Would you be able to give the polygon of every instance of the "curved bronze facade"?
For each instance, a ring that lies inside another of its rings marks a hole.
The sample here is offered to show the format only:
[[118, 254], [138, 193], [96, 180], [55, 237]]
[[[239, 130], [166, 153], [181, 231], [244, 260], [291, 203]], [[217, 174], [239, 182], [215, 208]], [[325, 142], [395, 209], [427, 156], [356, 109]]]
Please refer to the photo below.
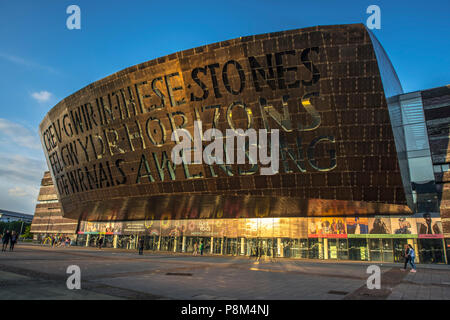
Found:
[[[168, 214], [172, 219], [225, 217], [304, 216], [408, 213], [389, 116], [378, 64], [370, 36], [362, 24], [335, 26], [323, 26], [244, 37], [179, 52], [128, 68], [89, 85], [58, 103], [46, 116], [40, 126], [41, 138], [48, 163], [64, 212], [64, 217], [95, 221], [160, 219]], [[260, 175], [258, 165], [227, 165], [187, 164], [174, 166], [169, 157], [174, 144], [170, 138], [174, 129], [184, 127], [194, 136], [194, 120], [202, 120], [204, 130], [214, 127], [224, 131], [231, 128], [280, 129], [280, 173], [268, 176]]]

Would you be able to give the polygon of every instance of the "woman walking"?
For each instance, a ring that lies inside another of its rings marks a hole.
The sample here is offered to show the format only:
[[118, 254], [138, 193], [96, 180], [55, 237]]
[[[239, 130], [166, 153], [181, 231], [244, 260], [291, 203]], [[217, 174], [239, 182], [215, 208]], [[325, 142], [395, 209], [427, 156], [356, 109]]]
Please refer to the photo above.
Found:
[[416, 256], [415, 255], [415, 251], [411, 245], [409, 243], [409, 254], [408, 252], [409, 258], [409, 263], [410, 263], [412, 268], [410, 272], [416, 273], [416, 266], [414, 262]]

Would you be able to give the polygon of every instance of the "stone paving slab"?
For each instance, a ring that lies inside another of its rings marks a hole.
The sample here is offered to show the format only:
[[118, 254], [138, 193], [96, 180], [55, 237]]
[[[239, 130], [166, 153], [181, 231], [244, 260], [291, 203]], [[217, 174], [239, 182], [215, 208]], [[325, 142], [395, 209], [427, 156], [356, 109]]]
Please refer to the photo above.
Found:
[[[76, 247], [66, 248], [53, 248], [29, 245], [20, 245], [15, 252], [0, 255], [0, 296], [4, 299], [187, 299], [197, 300], [260, 299], [342, 300], [357, 300], [450, 299], [450, 266], [429, 266], [425, 268], [419, 265], [417, 274], [400, 271], [401, 264], [380, 264], [382, 289], [369, 291], [366, 286], [368, 263], [344, 263], [286, 259], [269, 260], [258, 262], [247, 257], [213, 256], [195, 256], [183, 254], [145, 253], [142, 257], [130, 250], [100, 250], [93, 248]], [[82, 290], [68, 290], [65, 286], [67, 266], [73, 264], [80, 266], [82, 275]]]

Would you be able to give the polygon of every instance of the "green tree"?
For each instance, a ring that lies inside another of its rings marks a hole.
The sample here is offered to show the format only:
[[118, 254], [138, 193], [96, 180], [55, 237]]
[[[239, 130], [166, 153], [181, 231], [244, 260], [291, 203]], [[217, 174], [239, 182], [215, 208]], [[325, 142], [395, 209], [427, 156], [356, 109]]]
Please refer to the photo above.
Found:
[[[27, 226], [31, 226], [31, 224], [29, 223], [24, 222], [20, 221], [13, 221], [11, 222], [0, 222], [0, 233], [3, 234], [8, 230], [11, 232], [12, 231], [16, 231], [16, 232], [18, 235], [21, 231], [21, 227], [22, 229], [22, 235], [26, 229]], [[23, 227], [22, 225], [23, 222]]]
[[31, 225], [27, 225], [25, 228], [25, 230], [22, 235], [24, 237], [22, 238], [28, 239], [32, 239], [33, 237], [33, 236], [30, 231], [31, 231]]

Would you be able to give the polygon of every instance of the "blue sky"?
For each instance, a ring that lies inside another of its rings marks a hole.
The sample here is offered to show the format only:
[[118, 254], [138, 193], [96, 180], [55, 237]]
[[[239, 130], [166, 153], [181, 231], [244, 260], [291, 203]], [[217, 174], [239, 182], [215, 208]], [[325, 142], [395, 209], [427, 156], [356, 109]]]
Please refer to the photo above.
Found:
[[[37, 134], [37, 127], [48, 110], [60, 100], [92, 82], [129, 66], [182, 50], [210, 43], [247, 35], [320, 25], [366, 22], [368, 15], [365, 8], [374, 3], [381, 7], [381, 29], [374, 32], [387, 52], [406, 92], [450, 84], [450, 4], [449, 0], [407, 1], [342, 1], [330, 0], [298, 1], [263, 0], [255, 1], [175, 1], [131, 0], [127, 1], [77, 0], [66, 1], [60, 0], [20, 0], [10, 1], [0, 0], [0, 208], [29, 213], [33, 213], [41, 177], [46, 165]], [[81, 9], [81, 30], [67, 30], [66, 25], [66, 7], [76, 3]]]

